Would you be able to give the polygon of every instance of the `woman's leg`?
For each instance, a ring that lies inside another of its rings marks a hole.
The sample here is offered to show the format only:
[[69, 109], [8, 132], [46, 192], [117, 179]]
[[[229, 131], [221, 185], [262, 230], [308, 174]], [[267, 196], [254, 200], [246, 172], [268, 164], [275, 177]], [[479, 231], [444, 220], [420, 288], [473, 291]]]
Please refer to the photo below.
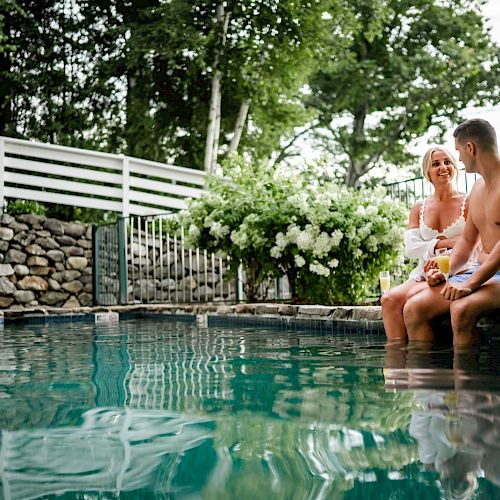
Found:
[[401, 339], [405, 340], [407, 337], [407, 333], [403, 315], [403, 309], [409, 295], [413, 295], [428, 285], [424, 282], [418, 282], [411, 280], [392, 289], [381, 297], [382, 314], [385, 331], [388, 339]]

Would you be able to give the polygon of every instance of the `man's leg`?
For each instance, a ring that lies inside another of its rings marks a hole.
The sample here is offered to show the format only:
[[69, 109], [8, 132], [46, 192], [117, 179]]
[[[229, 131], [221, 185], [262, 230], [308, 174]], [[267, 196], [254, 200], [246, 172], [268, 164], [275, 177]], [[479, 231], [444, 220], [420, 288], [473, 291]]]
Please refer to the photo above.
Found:
[[408, 299], [404, 308], [403, 314], [409, 340], [424, 341], [430, 341], [434, 340], [434, 334], [431, 324], [432, 320], [439, 316], [448, 312], [450, 307], [450, 301], [443, 298], [440, 293], [444, 285], [440, 285], [435, 287], [428, 287], [415, 295]]
[[478, 341], [478, 333], [476, 328], [476, 324], [480, 317], [486, 313], [500, 308], [500, 281], [490, 280], [476, 290], [471, 294], [451, 302], [450, 309], [454, 345], [469, 345]]

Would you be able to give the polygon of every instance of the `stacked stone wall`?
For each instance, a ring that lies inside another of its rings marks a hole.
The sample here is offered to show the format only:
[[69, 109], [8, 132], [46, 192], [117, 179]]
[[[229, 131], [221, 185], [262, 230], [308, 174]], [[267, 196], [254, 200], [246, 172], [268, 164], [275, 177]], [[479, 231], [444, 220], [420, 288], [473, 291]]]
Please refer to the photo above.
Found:
[[0, 309], [20, 309], [38, 306], [51, 306], [71, 308], [92, 305], [92, 243], [91, 226], [78, 223], [68, 223], [53, 219], [28, 214], [12, 216], [3, 213], [0, 217]]

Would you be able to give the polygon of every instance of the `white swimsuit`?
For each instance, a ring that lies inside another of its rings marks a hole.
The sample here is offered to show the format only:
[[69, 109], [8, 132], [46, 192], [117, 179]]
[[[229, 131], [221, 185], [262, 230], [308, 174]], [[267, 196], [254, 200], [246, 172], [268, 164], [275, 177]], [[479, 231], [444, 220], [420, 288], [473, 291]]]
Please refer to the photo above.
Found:
[[420, 211], [420, 225], [419, 229], [424, 240], [431, 240], [440, 237], [444, 237], [449, 239], [459, 237], [462, 233], [465, 226], [465, 215], [464, 217], [467, 196], [464, 196], [461, 206], [461, 211], [459, 217], [453, 222], [440, 232], [436, 229], [432, 229], [425, 223], [424, 214], [426, 199], [423, 202]]
[[436, 246], [440, 237], [451, 238], [456, 238], [462, 234], [465, 224], [465, 209], [467, 196], [464, 196], [462, 203], [459, 217], [442, 231], [431, 228], [425, 223], [424, 214], [426, 200], [423, 201], [420, 212], [419, 228], [408, 229], [405, 234], [405, 253], [408, 258], [418, 258], [419, 262], [416, 268], [410, 274], [409, 279], [422, 280], [425, 276], [423, 269], [425, 262], [434, 256]]

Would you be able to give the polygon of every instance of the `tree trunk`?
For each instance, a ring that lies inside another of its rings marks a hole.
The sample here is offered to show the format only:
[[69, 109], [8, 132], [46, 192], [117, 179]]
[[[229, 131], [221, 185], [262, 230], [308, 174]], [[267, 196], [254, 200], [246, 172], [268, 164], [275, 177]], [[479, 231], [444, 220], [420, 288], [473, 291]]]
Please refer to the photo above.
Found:
[[[218, 96], [220, 93], [220, 74], [218, 69], [215, 69], [212, 79], [211, 86], [211, 94], [206, 142], [204, 164], [204, 169], [207, 173], [211, 172], [213, 155], [215, 133], [216, 129], [217, 110]], [[216, 55], [215, 64], [218, 65], [218, 55]]]
[[249, 109], [250, 103], [250, 99], [247, 98], [241, 103], [235, 126], [234, 134], [229, 147], [228, 153], [230, 154], [237, 151], [245, 124]]
[[357, 187], [359, 183], [359, 179], [363, 173], [359, 173], [359, 169], [358, 166], [355, 161], [350, 161], [350, 166], [346, 174], [346, 184], [351, 187]]
[[218, 84], [217, 101], [216, 108], [215, 127], [213, 141], [212, 156], [211, 161], [210, 172], [215, 172], [217, 165], [219, 144], [221, 117], [221, 73], [218, 69]]
[[365, 143], [364, 126], [368, 108], [369, 107], [365, 104], [362, 108], [355, 112], [354, 115], [352, 139], [349, 153], [349, 169], [346, 175], [346, 183], [348, 186], [355, 187], [358, 185], [360, 177], [367, 171], [367, 164], [365, 164], [359, 159], [363, 157], [363, 150]]
[[249, 302], [253, 302], [257, 301], [258, 289], [262, 281], [261, 274], [262, 267], [256, 259], [252, 259], [245, 269], [246, 282], [245, 283], [245, 290], [246, 300]]
[[139, 117], [136, 115], [137, 109], [136, 92], [137, 94], [137, 74], [132, 74], [133, 70], [127, 70], [127, 86], [126, 109], [125, 137], [127, 146], [126, 151], [129, 156], [138, 156], [138, 152], [136, 150], [136, 131], [133, 125]]
[[299, 302], [297, 294], [297, 269], [295, 268], [291, 268], [286, 270], [286, 274], [288, 279], [291, 298], [291, 302], [293, 303], [297, 303]]
[[211, 84], [211, 93], [207, 131], [204, 162], [204, 170], [207, 172], [213, 172], [217, 164], [219, 138], [220, 132], [221, 106], [221, 84], [222, 74], [220, 68], [220, 60], [222, 49], [225, 45], [229, 19], [229, 13], [224, 14], [224, 4], [222, 2], [218, 4], [216, 12], [217, 18], [217, 29], [220, 35], [220, 45], [216, 48], [213, 67], [213, 74]]

